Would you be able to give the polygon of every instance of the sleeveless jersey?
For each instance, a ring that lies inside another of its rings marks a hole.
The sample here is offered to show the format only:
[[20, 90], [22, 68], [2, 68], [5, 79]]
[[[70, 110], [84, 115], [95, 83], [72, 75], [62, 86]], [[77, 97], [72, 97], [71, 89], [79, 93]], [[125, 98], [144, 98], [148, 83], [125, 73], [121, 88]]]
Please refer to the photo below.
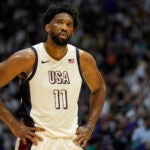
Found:
[[67, 52], [65, 56], [60, 60], [56, 60], [49, 56], [44, 47], [44, 43], [39, 43], [31, 48], [35, 51], [36, 61], [33, 71], [29, 77], [28, 80], [21, 84], [22, 103], [20, 113], [24, 120], [27, 125], [32, 126], [37, 126], [41, 127], [45, 129], [48, 136], [56, 138], [58, 137], [69, 138], [74, 136], [77, 127], [78, 117], [78, 102], [79, 94], [81, 89], [82, 79], [80, 71], [79, 58], [79, 53], [77, 48], [72, 45], [68, 44], [67, 47]]

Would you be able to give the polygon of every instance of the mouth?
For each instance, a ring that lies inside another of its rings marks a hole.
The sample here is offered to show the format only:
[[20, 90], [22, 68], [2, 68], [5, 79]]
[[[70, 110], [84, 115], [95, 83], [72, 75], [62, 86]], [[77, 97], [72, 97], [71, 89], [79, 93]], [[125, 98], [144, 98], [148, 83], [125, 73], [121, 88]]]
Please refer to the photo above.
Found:
[[65, 32], [61, 32], [59, 35], [60, 38], [62, 39], [66, 39], [67, 37], [67, 33]]

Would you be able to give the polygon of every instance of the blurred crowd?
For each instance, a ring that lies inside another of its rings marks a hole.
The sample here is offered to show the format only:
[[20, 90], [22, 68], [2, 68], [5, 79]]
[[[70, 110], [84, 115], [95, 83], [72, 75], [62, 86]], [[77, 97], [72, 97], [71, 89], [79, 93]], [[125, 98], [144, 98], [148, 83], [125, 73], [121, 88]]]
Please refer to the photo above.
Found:
[[[91, 53], [95, 58], [98, 66], [107, 84], [107, 97], [102, 111], [91, 139], [88, 143], [86, 150], [150, 150], [150, 1], [148, 0], [66, 0], [79, 9], [79, 26], [75, 31], [71, 43]], [[49, 0], [26, 0], [22, 1], [16, 0], [5, 0], [0, 7], [0, 61], [4, 60], [16, 51], [29, 47], [32, 45], [44, 40], [45, 34], [40, 22], [41, 15], [47, 7], [50, 2], [59, 2], [59, 0], [47, 1]], [[18, 111], [20, 102], [19, 99], [18, 79], [16, 77], [10, 84], [0, 89], [1, 97], [7, 108], [19, 118]], [[16, 138], [12, 134], [7, 126], [0, 120], [0, 150], [13, 150]], [[89, 90], [84, 83], [83, 85], [79, 101], [79, 124], [85, 124], [89, 107]]]

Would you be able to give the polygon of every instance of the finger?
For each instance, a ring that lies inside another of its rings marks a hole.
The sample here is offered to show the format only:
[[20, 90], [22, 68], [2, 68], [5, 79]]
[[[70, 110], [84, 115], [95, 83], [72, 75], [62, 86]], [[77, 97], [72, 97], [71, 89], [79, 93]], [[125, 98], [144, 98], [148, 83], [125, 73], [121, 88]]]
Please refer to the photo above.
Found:
[[44, 129], [39, 127], [35, 127], [37, 132], [41, 132], [46, 130]]
[[33, 137], [37, 136], [36, 135], [35, 132], [31, 132], [33, 131], [29, 132], [29, 135]]
[[78, 127], [76, 130], [76, 135], [79, 135], [80, 133], [80, 131]]
[[79, 146], [83, 145], [81, 144], [86, 140], [84, 138], [80, 138], [79, 141], [78, 141], [75, 143]]
[[37, 132], [41, 132], [46, 130], [45, 129], [38, 127], [33, 127], [32, 126], [31, 131]]
[[43, 140], [41, 137], [36, 134], [34, 133], [36, 132], [30, 132], [29, 135], [33, 137], [34, 138], [35, 138], [40, 141], [44, 141]]
[[85, 148], [87, 144], [87, 141], [85, 140], [81, 143], [80, 147], [83, 148]]
[[33, 137], [29, 135], [26, 135], [26, 138], [30, 140], [34, 145], [37, 145], [38, 144], [36, 138]]
[[74, 143], [76, 143], [80, 140], [81, 136], [82, 135], [77, 135], [73, 140]]
[[40, 136], [39, 137], [36, 133], [34, 137], [35, 138], [39, 141], [43, 141], [43, 140]]
[[27, 143], [26, 139], [24, 138], [21, 139], [21, 140], [24, 145], [28, 144]]

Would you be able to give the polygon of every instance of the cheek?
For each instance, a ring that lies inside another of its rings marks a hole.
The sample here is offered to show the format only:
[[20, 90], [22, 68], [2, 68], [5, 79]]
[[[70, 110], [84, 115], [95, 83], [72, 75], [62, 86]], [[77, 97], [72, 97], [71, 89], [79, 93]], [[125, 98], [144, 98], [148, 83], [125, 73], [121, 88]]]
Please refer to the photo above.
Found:
[[70, 30], [69, 33], [70, 36], [74, 35], [73, 34], [73, 30]]
[[60, 32], [60, 28], [56, 26], [52, 26], [50, 32], [54, 32], [52, 33], [56, 34]]
[[72, 34], [74, 33], [74, 29], [72, 28], [71, 27], [69, 31], [71, 35]]

